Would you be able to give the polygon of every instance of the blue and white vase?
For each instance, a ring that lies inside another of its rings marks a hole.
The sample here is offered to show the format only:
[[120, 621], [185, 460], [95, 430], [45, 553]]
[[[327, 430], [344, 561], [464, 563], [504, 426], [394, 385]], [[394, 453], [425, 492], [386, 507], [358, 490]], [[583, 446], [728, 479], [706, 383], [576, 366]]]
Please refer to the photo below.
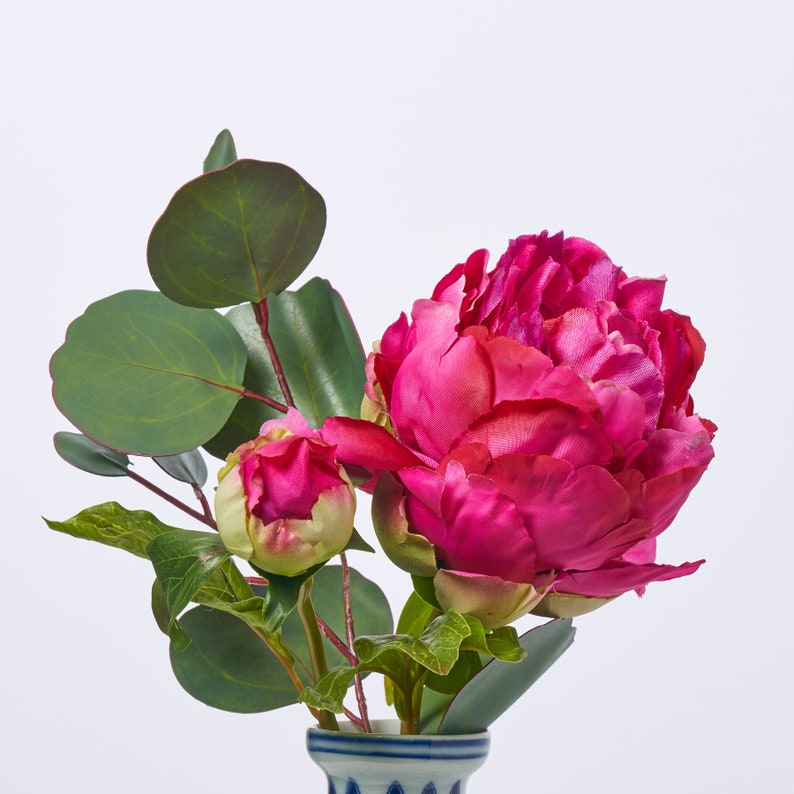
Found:
[[488, 732], [466, 735], [399, 735], [399, 721], [393, 720], [373, 721], [374, 734], [361, 733], [349, 724], [342, 724], [340, 732], [312, 728], [307, 731], [307, 744], [309, 755], [326, 773], [329, 783], [328, 794], [464, 794], [469, 776], [484, 763], [489, 750], [490, 736]]

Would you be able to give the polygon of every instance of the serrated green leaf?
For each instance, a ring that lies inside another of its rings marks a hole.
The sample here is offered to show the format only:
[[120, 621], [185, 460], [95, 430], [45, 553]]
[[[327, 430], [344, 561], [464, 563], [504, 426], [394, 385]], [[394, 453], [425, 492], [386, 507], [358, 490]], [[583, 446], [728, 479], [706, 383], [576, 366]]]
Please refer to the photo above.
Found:
[[163, 523], [152, 514], [146, 511], [130, 511], [115, 502], [110, 502], [87, 508], [66, 521], [52, 521], [44, 519], [51, 529], [80, 538], [90, 540], [125, 550], [140, 557], [147, 558], [146, 550], [150, 542], [157, 536], [178, 529]]
[[150, 272], [159, 289], [171, 299], [184, 305], [205, 308], [232, 306], [248, 301], [258, 303], [268, 295], [280, 293], [302, 273], [317, 251], [325, 229], [326, 217], [325, 205], [321, 195], [297, 173], [287, 165], [243, 159], [235, 161], [223, 169], [209, 172], [180, 188], [154, 226], [148, 242], [147, 255]]
[[235, 144], [232, 135], [228, 129], [224, 129], [217, 136], [203, 163], [203, 173], [223, 168], [237, 160], [237, 154]]
[[172, 643], [170, 653], [172, 668], [179, 682], [187, 692], [200, 701], [215, 708], [238, 713], [256, 713], [283, 707], [297, 702], [297, 690], [281, 663], [256, 634], [239, 619], [225, 612], [200, 606], [186, 612], [179, 621], [192, 639], [188, 647], [180, 651]]
[[361, 662], [370, 669], [374, 669], [375, 660], [384, 654], [399, 654], [407, 656], [423, 667], [441, 675], [447, 674], [457, 660], [461, 643], [471, 632], [465, 617], [456, 612], [450, 611], [441, 615], [431, 622], [419, 637], [403, 634], [379, 636], [363, 636], [356, 638], [354, 645], [356, 653]]
[[551, 621], [522, 635], [519, 642], [528, 655], [523, 661], [515, 664], [494, 660], [485, 665], [451, 700], [436, 729], [423, 712], [422, 733], [435, 732], [446, 734], [465, 734], [483, 731], [529, 689], [573, 642], [575, 631], [569, 619]]
[[186, 452], [174, 455], [153, 457], [154, 462], [170, 476], [179, 481], [195, 485], [201, 487], [206, 483], [208, 474], [206, 463], [197, 448]]
[[317, 709], [339, 713], [344, 711], [343, 701], [347, 691], [353, 681], [358, 667], [341, 667], [330, 670], [315, 684], [304, 689], [299, 696], [300, 702]]
[[52, 357], [53, 394], [56, 404], [73, 423], [91, 437], [114, 449], [145, 455], [171, 455], [198, 447], [216, 434], [226, 422], [242, 392], [242, 379], [247, 355], [244, 344], [231, 324], [216, 312], [188, 308], [174, 303], [156, 292], [133, 290], [112, 295], [89, 306], [84, 314], [69, 325], [65, 342]]
[[187, 606], [214, 571], [230, 554], [222, 544], [217, 534], [179, 529], [158, 535], [147, 546], [146, 552], [153, 564], [157, 577], [161, 584], [170, 616], [169, 631], [178, 616]]
[[[269, 315], [268, 327], [296, 405], [312, 427], [319, 427], [327, 417], [341, 415], [358, 417], [365, 384], [365, 358], [360, 339], [340, 296], [325, 279], [314, 278], [297, 291], [288, 291], [268, 299]], [[244, 379], [245, 389], [282, 403], [283, 399], [275, 372], [250, 304], [233, 308], [226, 316], [238, 332], [249, 353]], [[260, 401], [248, 398], [240, 401], [222, 431], [204, 446], [208, 452], [222, 459], [239, 445], [258, 436], [262, 423], [284, 415]]]
[[520, 645], [517, 631], [511, 626], [501, 627], [486, 634], [482, 623], [477, 619], [468, 615], [464, 615], [469, 626], [471, 633], [463, 642], [461, 647], [494, 658], [513, 663], [520, 661], [526, 657], [526, 653]]
[[126, 476], [130, 461], [127, 455], [99, 444], [83, 434], [63, 431], [55, 434], [53, 441], [57, 453], [66, 461], [76, 467], [87, 472], [101, 476]]

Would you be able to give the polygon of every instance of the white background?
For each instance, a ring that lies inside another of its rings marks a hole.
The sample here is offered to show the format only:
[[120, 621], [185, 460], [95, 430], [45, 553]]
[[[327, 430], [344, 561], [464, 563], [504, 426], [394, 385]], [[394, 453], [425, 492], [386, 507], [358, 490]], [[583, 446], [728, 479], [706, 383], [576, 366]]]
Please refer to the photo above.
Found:
[[[327, 276], [345, 296], [367, 348], [393, 319], [476, 247], [500, 254], [510, 237], [547, 228], [594, 239], [631, 275], [668, 275], [667, 305], [692, 316], [710, 346], [694, 392], [698, 411], [719, 424], [716, 460], [660, 545], [659, 561], [709, 560], [693, 577], [651, 586], [643, 600], [629, 595], [581, 620], [573, 649], [493, 729], [493, 754], [470, 788], [474, 792], [707, 792], [784, 791], [792, 775], [791, 510], [792, 202], [792, 16], [784, 2], [399, 2], [98, 2], [20, 3], [4, 20], [0, 53], [3, 304], [2, 613], [0, 788], [5, 792], [325, 791], [322, 775], [304, 756], [303, 731], [311, 722], [300, 706], [264, 715], [233, 716], [204, 707], [182, 691], [168, 669], [167, 644], [147, 611], [152, 573], [146, 561], [48, 531], [38, 516], [62, 519], [109, 498], [191, 526], [132, 482], [91, 477], [68, 466], [51, 449], [51, 435], [69, 425], [50, 403], [47, 362], [69, 323], [93, 300], [126, 288], [151, 288], [144, 257], [148, 232], [175, 189], [199, 173], [203, 156], [220, 128], [231, 127], [241, 156], [288, 162], [322, 192], [329, 206], [328, 232], [306, 276]], [[379, 580], [397, 604], [407, 591], [407, 580], [382, 562], [359, 554], [354, 563]]]

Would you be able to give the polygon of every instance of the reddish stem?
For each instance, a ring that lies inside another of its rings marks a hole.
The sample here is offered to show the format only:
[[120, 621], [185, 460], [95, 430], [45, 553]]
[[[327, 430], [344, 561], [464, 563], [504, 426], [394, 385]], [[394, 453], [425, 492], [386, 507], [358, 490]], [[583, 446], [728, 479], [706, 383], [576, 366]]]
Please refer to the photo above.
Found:
[[243, 388], [242, 392], [242, 396], [258, 400], [266, 404], [272, 408], [282, 413], [286, 413], [288, 409], [287, 406], [271, 398], [259, 394]]
[[323, 634], [331, 643], [346, 659], [352, 666], [358, 665], [359, 661], [355, 654], [351, 651], [332, 629], [317, 615], [317, 624]]
[[[346, 556], [344, 552], [340, 554], [343, 582], [343, 598], [348, 647], [353, 653], [354, 637], [355, 637], [350, 592], [350, 576]], [[373, 732], [369, 720], [367, 706], [360, 674], [356, 673], [354, 679], [354, 688], [363, 726], [363, 730], [368, 733]]]
[[292, 407], [296, 407], [290, 391], [283, 368], [268, 329], [269, 317], [267, 298], [263, 298], [260, 302], [253, 304], [254, 314], [271, 361], [287, 406]]
[[197, 511], [187, 505], [175, 497], [160, 488], [132, 470], [127, 469], [127, 476], [193, 517], [199, 521], [211, 527], [212, 529], [217, 530], [217, 526], [213, 518]]

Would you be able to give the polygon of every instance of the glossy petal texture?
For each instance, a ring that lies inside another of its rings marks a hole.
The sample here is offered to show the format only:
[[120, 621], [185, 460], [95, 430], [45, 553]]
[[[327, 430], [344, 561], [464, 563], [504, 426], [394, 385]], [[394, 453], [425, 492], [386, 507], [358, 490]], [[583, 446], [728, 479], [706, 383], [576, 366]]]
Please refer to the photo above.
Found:
[[[374, 506], [386, 550], [398, 564], [416, 568], [416, 554], [405, 552], [421, 538], [422, 568], [429, 570], [427, 551], [432, 548], [437, 568], [436, 587], [445, 607], [476, 609], [461, 582], [503, 582], [554, 596], [553, 609], [585, 611], [629, 590], [643, 591], [646, 584], [692, 573], [700, 564], [656, 565], [656, 537], [667, 528], [710, 462], [715, 425], [695, 415], [689, 390], [703, 361], [705, 345], [689, 318], [662, 307], [666, 279], [627, 277], [598, 246], [582, 239], [544, 233], [516, 238], [489, 272], [487, 251], [477, 251], [441, 279], [429, 299], [419, 300], [386, 331], [367, 361], [369, 413], [394, 432], [365, 423], [329, 420], [321, 434], [349, 469], [389, 478], [388, 487], [376, 488]], [[480, 601], [494, 598], [493, 615], [510, 612], [497, 604], [496, 589], [475, 588], [478, 612], [489, 611]]]

